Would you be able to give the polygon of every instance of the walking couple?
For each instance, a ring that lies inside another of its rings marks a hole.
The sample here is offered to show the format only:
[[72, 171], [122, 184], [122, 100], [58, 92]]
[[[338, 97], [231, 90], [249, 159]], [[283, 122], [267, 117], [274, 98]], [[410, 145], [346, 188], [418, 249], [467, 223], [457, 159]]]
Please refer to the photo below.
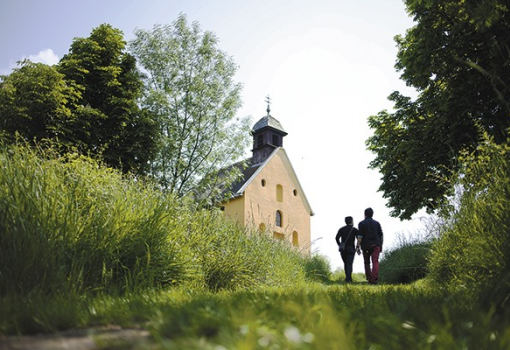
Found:
[[379, 255], [382, 251], [383, 239], [383, 234], [381, 226], [379, 222], [373, 219], [373, 208], [367, 208], [364, 213], [365, 219], [358, 224], [358, 230], [353, 226], [353, 218], [349, 216], [345, 218], [346, 226], [340, 228], [335, 238], [338, 245], [341, 256], [344, 263], [344, 268], [346, 277], [345, 282], [349, 283], [352, 282], [352, 274], [354, 257], [356, 252], [360, 255], [363, 251], [363, 255], [365, 270], [365, 275], [369, 284], [377, 284], [379, 275]]

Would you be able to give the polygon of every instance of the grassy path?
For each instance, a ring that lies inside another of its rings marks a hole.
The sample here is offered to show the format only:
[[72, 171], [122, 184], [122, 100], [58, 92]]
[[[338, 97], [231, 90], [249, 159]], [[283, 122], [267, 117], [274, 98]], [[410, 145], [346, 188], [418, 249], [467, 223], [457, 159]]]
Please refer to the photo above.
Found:
[[[346, 286], [305, 285], [247, 291], [213, 293], [200, 293], [192, 291], [180, 291], [145, 293], [117, 297], [105, 295], [55, 300], [34, 299], [27, 303], [10, 300], [12, 308], [8, 309], [4, 299], [0, 309], [6, 317], [0, 324], [3, 333], [56, 332], [60, 329], [86, 329], [81, 331], [59, 333], [55, 336], [40, 336], [13, 341], [11, 337], [0, 340], [0, 349], [27, 349], [26, 344], [52, 347], [58, 349], [110, 349], [357, 349], [507, 349], [510, 344], [510, 328], [504, 316], [496, 316], [493, 311], [477, 309], [462, 302], [460, 297], [437, 292], [425, 286], [370, 286], [359, 284]], [[55, 310], [56, 305], [60, 305], [60, 311]], [[19, 329], [11, 328], [14, 323]]]

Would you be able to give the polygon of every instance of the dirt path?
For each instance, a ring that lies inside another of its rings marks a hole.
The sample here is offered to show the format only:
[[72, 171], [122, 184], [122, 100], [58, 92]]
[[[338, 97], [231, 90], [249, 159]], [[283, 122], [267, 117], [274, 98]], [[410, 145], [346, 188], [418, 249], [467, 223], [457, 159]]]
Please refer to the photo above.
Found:
[[150, 335], [148, 331], [141, 329], [125, 329], [118, 327], [109, 327], [107, 328], [97, 329], [73, 330], [51, 334], [17, 337], [13, 336], [0, 338], [0, 350], [94, 350], [104, 348], [133, 349], [138, 345], [146, 344], [150, 342]]

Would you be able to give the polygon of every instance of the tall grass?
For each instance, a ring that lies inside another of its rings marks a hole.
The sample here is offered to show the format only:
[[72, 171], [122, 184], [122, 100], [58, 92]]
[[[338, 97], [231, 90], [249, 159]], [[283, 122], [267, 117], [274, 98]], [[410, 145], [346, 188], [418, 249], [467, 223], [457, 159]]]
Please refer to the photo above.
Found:
[[429, 274], [438, 286], [461, 291], [486, 305], [494, 304], [500, 307], [507, 306], [510, 297], [510, 143], [497, 145], [487, 137], [486, 142], [478, 148], [476, 153], [466, 155], [463, 159], [463, 168], [458, 178], [459, 199], [457, 205], [451, 207], [444, 214], [448, 219], [445, 231], [433, 247]]
[[47, 150], [36, 150], [20, 145], [9, 146], [0, 145], [0, 295], [42, 293], [79, 293], [98, 290], [117, 291], [158, 288], [183, 284], [211, 290], [245, 288], [263, 284], [282, 285], [304, 280], [303, 258], [287, 247], [268, 238], [252, 235], [242, 228], [224, 221], [218, 212], [200, 210], [154, 188], [139, 179], [129, 179], [89, 158], [76, 155], [60, 157]]
[[305, 276], [303, 265], [307, 259], [290, 249], [288, 245], [272, 238], [267, 235], [261, 235], [257, 232], [242, 228], [236, 223], [225, 220], [219, 212], [201, 211], [196, 213], [190, 224], [194, 237], [192, 241], [192, 253], [199, 265], [205, 287], [209, 290], [216, 291], [224, 289], [230, 290], [252, 288], [263, 286], [290, 285], [304, 281]]
[[384, 283], [411, 283], [427, 276], [429, 259], [432, 242], [428, 239], [419, 236], [411, 237], [407, 237], [400, 235], [395, 246], [386, 251], [380, 263], [380, 280]]
[[117, 173], [87, 158], [76, 156], [57, 158], [50, 154], [20, 146], [3, 147], [0, 152], [0, 251], [0, 293], [28, 293], [36, 289], [49, 293], [57, 291], [81, 291], [89, 289], [147, 285], [159, 285], [178, 282], [184, 279], [188, 273], [181, 247], [173, 240], [168, 239], [169, 233], [183, 235], [179, 230], [169, 231], [168, 225], [180, 211], [175, 200], [170, 197], [163, 197], [140, 182], [126, 181]]
[[308, 280], [317, 282], [321, 282], [325, 283], [330, 281], [331, 277], [331, 266], [329, 260], [324, 256], [318, 253], [313, 253], [310, 259], [306, 259], [305, 264], [305, 270], [306, 276]]

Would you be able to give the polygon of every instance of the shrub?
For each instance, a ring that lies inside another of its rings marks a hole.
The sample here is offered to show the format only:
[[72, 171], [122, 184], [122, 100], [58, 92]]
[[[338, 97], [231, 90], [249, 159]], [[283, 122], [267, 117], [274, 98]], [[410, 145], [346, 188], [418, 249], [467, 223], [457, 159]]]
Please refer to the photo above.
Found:
[[306, 275], [306, 278], [311, 281], [322, 282], [327, 282], [330, 280], [331, 270], [331, 266], [329, 260], [324, 256], [315, 252], [311, 257], [304, 258], [303, 262]]
[[459, 202], [457, 206], [448, 208], [443, 214], [450, 220], [442, 236], [433, 246], [430, 268], [431, 279], [440, 286], [461, 290], [475, 300], [479, 300], [483, 303], [502, 306], [510, 297], [510, 235], [510, 168], [510, 142], [503, 145], [497, 145], [487, 137], [486, 142], [479, 147], [476, 153], [464, 155], [463, 166], [458, 178]]
[[428, 241], [424, 241], [417, 238], [409, 240], [402, 238], [397, 246], [385, 252], [380, 263], [380, 276], [381, 282], [390, 283], [410, 283], [425, 277], [428, 270], [427, 265], [432, 243]]

